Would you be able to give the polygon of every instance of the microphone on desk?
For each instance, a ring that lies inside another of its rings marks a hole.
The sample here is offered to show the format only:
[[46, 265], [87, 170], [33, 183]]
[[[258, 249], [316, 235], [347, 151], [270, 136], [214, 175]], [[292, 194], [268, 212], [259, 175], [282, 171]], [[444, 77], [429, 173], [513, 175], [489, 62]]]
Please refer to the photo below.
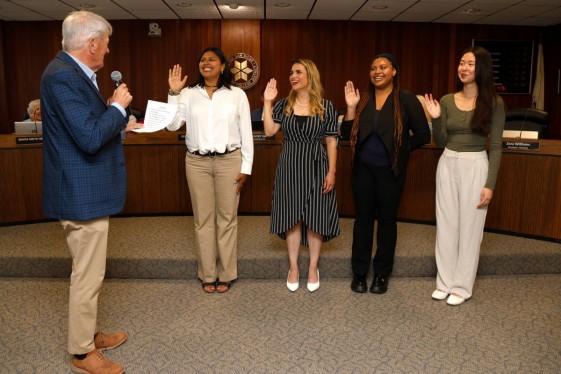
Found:
[[525, 114], [521, 127], [520, 132], [518, 138], [522, 138], [523, 131], [525, 123], [529, 110], [529, 108], [526, 108]]

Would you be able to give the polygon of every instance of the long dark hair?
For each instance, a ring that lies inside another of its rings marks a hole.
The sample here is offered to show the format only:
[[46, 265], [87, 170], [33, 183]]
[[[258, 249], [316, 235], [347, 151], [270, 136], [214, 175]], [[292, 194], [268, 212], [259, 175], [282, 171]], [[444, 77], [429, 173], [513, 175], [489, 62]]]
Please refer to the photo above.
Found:
[[[478, 93], [476, 99], [474, 113], [471, 122], [470, 127], [473, 132], [477, 132], [485, 134], [489, 134], [493, 111], [495, 105], [497, 101], [498, 96], [495, 89], [493, 71], [492, 59], [490, 53], [485, 49], [479, 46], [473, 46], [466, 49], [461, 56], [471, 52], [475, 57], [475, 82], [478, 89]], [[457, 93], [463, 89], [463, 84], [456, 75], [456, 87]]]
[[[392, 167], [396, 166], [402, 142], [403, 125], [400, 107], [400, 83], [399, 74], [400, 70], [397, 62], [393, 56], [387, 53], [382, 53], [375, 56], [372, 61], [381, 58], [386, 58], [391, 63], [393, 68], [396, 70], [396, 74], [393, 78], [392, 82], [393, 88], [393, 105], [394, 121], [395, 127], [394, 131], [395, 153]], [[368, 90], [374, 99], [375, 97], [375, 87], [371, 80], [369, 80]]]
[[224, 86], [229, 89], [232, 83], [232, 77], [230, 71], [228, 67], [228, 63], [225, 55], [223, 51], [216, 47], [208, 47], [201, 53], [197, 62], [197, 69], [199, 70], [199, 74], [196, 82], [190, 85], [189, 87], [194, 87], [199, 86], [205, 88], [205, 81], [203, 76], [202, 76], [198, 67], [198, 64], [205, 53], [210, 51], [217, 55], [221, 62], [225, 67], [221, 74], [217, 83], [217, 88], [219, 89]]

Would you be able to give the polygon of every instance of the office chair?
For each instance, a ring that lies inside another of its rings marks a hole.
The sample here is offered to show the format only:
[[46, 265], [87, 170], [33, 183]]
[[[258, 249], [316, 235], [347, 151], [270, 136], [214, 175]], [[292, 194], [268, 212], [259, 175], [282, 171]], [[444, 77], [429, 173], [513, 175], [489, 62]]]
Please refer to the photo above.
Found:
[[352, 128], [352, 122], [345, 123], [344, 121], [344, 117], [346, 113], [346, 108], [342, 108], [337, 111], [338, 124], [340, 137], [340, 140], [345, 141], [349, 141], [350, 139], [351, 132]]
[[507, 110], [505, 119], [504, 134], [505, 137], [518, 137], [522, 138], [526, 137], [531, 138], [542, 138], [544, 130], [547, 125], [548, 117], [548, 113], [544, 111], [532, 108], [516, 108]]

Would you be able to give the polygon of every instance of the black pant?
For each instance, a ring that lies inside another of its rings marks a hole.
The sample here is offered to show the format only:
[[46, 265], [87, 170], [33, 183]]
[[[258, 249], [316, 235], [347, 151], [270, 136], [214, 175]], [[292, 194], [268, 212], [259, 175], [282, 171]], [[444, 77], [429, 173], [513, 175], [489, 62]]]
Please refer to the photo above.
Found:
[[352, 267], [354, 274], [364, 276], [368, 274], [369, 267], [372, 254], [374, 227], [374, 219], [378, 220], [377, 233], [377, 248], [373, 262], [374, 272], [386, 276], [392, 272], [397, 238], [397, 215], [400, 199], [405, 182], [406, 171], [404, 169], [396, 179], [390, 167], [376, 167], [363, 163], [357, 162], [353, 168], [352, 179], [352, 188], [354, 197], [356, 214], [353, 231], [352, 258]]

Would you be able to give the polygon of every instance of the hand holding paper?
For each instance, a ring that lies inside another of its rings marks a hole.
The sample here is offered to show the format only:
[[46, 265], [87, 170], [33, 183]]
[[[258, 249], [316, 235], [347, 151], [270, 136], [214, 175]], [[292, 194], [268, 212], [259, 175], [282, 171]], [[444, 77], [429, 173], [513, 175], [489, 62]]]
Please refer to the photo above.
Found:
[[164, 129], [173, 119], [177, 111], [178, 105], [148, 100], [148, 103], [144, 119], [144, 127], [137, 129], [133, 129], [132, 131], [140, 133], [143, 132], [155, 132]]

